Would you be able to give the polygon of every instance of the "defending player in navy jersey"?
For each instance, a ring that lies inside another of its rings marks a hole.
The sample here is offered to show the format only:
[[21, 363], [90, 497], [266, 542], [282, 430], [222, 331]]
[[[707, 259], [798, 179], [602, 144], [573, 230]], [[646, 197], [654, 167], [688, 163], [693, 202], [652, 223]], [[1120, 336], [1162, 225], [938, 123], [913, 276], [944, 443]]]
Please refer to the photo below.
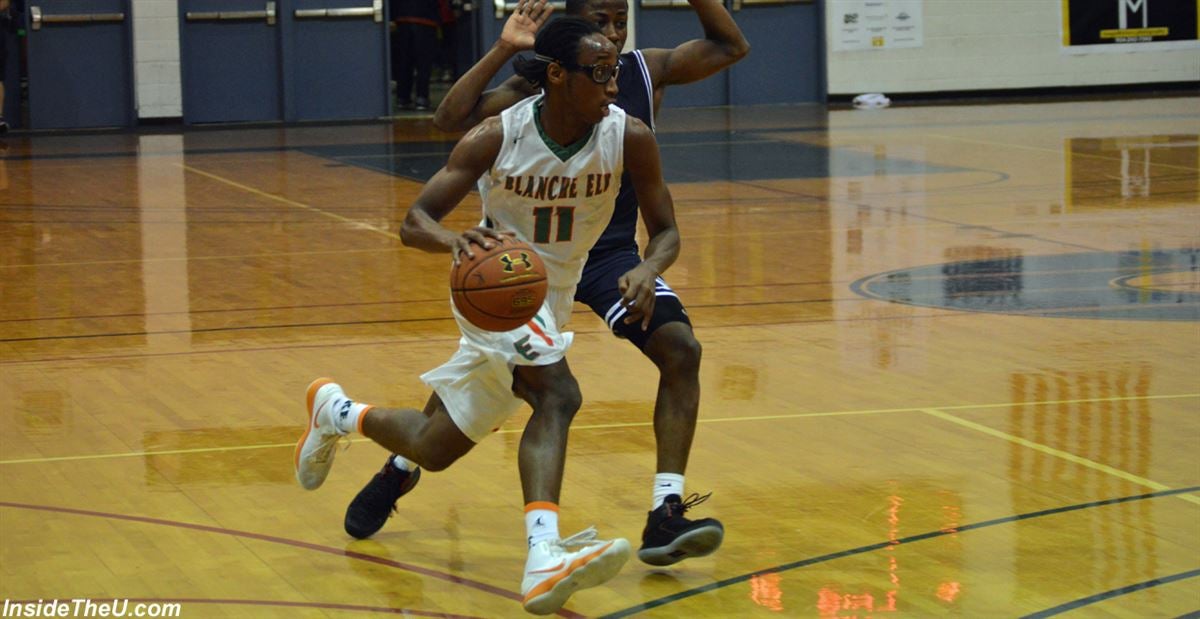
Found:
[[[661, 371], [654, 413], [657, 459], [651, 506], [638, 555], [644, 562], [664, 566], [689, 557], [706, 555], [717, 549], [723, 538], [723, 525], [711, 517], [692, 522], [682, 514], [708, 496], [694, 495], [685, 500], [684, 475], [698, 415], [700, 348], [683, 305], [658, 272], [640, 259], [636, 239], [638, 203], [628, 176], [623, 180], [611, 222], [591, 251], [574, 299], [588, 305], [616, 335], [634, 343]], [[719, 0], [690, 0], [706, 36], [669, 49], [634, 50], [620, 55], [617, 105], [652, 128], [666, 86], [698, 81], [731, 65], [749, 53], [749, 44]], [[436, 111], [434, 123], [443, 130], [463, 130], [537, 92], [537, 86], [516, 75], [495, 89], [484, 91], [489, 82], [514, 54], [531, 46], [537, 31], [551, 13], [545, 0], [521, 0], [505, 25], [499, 41], [451, 89]], [[367, 537], [383, 526], [397, 499], [413, 487], [414, 466], [400, 458], [391, 458], [347, 508], [346, 531], [357, 537]], [[625, 0], [567, 0], [566, 13], [593, 21], [619, 50], [624, 47], [627, 34], [628, 6]], [[653, 286], [657, 300], [654, 309], [622, 303], [622, 291], [631, 286]]]

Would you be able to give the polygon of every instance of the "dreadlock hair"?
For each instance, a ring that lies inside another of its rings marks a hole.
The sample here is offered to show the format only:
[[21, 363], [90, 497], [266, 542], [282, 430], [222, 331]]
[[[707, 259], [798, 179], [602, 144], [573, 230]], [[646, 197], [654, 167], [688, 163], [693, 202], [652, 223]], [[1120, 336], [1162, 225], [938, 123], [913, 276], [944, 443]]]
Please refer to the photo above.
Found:
[[515, 73], [528, 81], [535, 86], [543, 86], [546, 80], [546, 71], [550, 62], [557, 61], [561, 63], [574, 64], [579, 55], [581, 39], [601, 31], [598, 26], [589, 21], [575, 17], [560, 17], [554, 19], [537, 34], [534, 46], [535, 56], [531, 58], [523, 56], [516, 57], [512, 65]]

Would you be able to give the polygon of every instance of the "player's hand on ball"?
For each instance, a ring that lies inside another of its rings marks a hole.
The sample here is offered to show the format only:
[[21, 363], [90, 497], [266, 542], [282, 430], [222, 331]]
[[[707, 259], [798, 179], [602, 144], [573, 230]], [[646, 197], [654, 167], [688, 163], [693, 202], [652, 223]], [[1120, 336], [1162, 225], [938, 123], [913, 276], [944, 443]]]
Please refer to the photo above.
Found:
[[618, 278], [618, 286], [622, 296], [621, 304], [628, 312], [623, 320], [627, 325], [640, 321], [642, 330], [647, 330], [653, 315], [656, 298], [655, 294], [657, 273], [643, 263]]
[[471, 248], [473, 244], [485, 249], [490, 249], [495, 246], [503, 243], [505, 239], [511, 240], [515, 238], [513, 233], [508, 231], [499, 231], [489, 228], [478, 226], [467, 230], [454, 240], [452, 249], [453, 261], [455, 265], [459, 264], [464, 253], [468, 259], [472, 259], [476, 256]]
[[461, 317], [478, 329], [496, 332], [512, 331], [535, 317], [544, 304], [548, 290], [547, 267], [533, 247], [503, 234], [494, 237], [485, 234], [477, 241], [492, 245], [487, 249], [473, 239], [468, 243], [464, 235], [463, 242], [474, 247], [475, 257], [456, 264], [450, 269], [449, 285], [454, 305]]

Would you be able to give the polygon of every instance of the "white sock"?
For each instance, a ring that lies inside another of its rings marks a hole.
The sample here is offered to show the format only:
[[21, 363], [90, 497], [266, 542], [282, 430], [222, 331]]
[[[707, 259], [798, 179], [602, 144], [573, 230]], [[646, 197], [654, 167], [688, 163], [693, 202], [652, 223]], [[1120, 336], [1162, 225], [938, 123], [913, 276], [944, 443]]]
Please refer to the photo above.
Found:
[[372, 406], [352, 401], [348, 398], [338, 398], [333, 403], [331, 416], [334, 425], [337, 430], [343, 434], [359, 430], [359, 424], [361, 416]]
[[393, 454], [391, 461], [392, 465], [398, 470], [404, 472], [408, 472], [417, 468], [416, 464], [409, 460], [397, 454]]
[[530, 548], [542, 541], [559, 539], [558, 518], [558, 506], [552, 503], [539, 501], [527, 504], [525, 510], [525, 521], [527, 533], [527, 543]]
[[657, 473], [654, 480], [653, 495], [653, 503], [651, 510], [656, 509], [663, 504], [666, 497], [673, 494], [683, 497], [684, 487], [684, 476], [680, 474], [668, 473]]

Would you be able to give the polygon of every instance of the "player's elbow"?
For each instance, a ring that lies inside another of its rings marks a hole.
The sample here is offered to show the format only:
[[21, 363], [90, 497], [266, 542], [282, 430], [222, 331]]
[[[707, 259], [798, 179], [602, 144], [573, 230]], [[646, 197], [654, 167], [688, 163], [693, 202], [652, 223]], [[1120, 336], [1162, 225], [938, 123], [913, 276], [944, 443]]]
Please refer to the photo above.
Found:
[[417, 242], [420, 227], [411, 209], [400, 226], [400, 239], [405, 246], [414, 247]]
[[463, 119], [453, 119], [450, 114], [439, 107], [435, 112], [432, 121], [433, 125], [439, 130], [445, 132], [456, 132], [462, 129]]
[[401, 225], [400, 234], [400, 238], [403, 245], [411, 247], [413, 244], [413, 234], [411, 229], [406, 223]]
[[749, 42], [742, 36], [739, 40], [734, 42], [727, 46], [728, 53], [731, 58], [731, 63], [735, 63], [743, 59], [749, 54], [751, 47]]

